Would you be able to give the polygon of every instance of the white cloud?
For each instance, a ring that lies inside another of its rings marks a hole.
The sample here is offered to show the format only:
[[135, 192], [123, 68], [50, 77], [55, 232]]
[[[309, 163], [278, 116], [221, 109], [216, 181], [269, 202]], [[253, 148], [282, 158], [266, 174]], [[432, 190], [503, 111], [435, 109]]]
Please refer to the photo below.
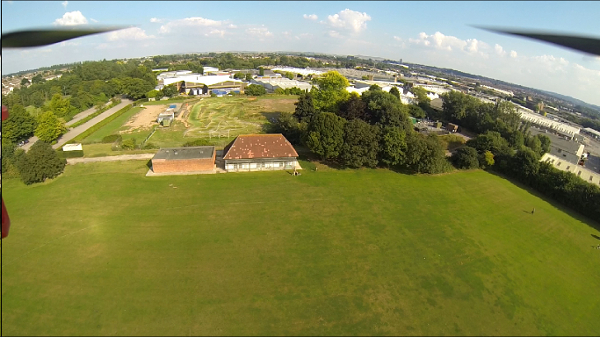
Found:
[[303, 17], [305, 19], [316, 21], [318, 18], [319, 17], [315, 14], [309, 14], [311, 15], [304, 14]]
[[68, 12], [64, 14], [62, 18], [56, 19], [54, 22], [55, 25], [65, 26], [78, 25], [87, 24], [88, 22], [87, 20], [80, 11], [71, 11], [73, 12]]
[[403, 41], [402, 38], [401, 38], [397, 36], [392, 37], [397, 41]]
[[328, 16], [328, 24], [333, 27], [347, 29], [353, 31], [354, 33], [358, 33], [365, 30], [367, 26], [366, 22], [371, 20], [371, 17], [366, 13], [362, 13], [348, 9], [346, 9], [336, 14]]
[[228, 21], [220, 21], [208, 19], [200, 17], [192, 17], [176, 20], [171, 21], [161, 26], [159, 32], [162, 33], [169, 33], [176, 29], [183, 28], [190, 28], [213, 27], [222, 27], [229, 23]]
[[215, 28], [211, 28], [209, 32], [205, 33], [204, 36], [217, 36], [222, 37], [228, 33], [224, 30], [220, 30]]
[[90, 18], [90, 22], [91, 21], [95, 23], [99, 22], [99, 21], [93, 18]]
[[67, 5], [68, 5], [68, 1], [65, 1], [60, 4], [66, 9]]
[[164, 19], [161, 19], [153, 17], [153, 18], [150, 19], [150, 22], [153, 23], [160, 23], [164, 22]]
[[145, 31], [138, 27], [132, 27], [125, 29], [111, 32], [107, 34], [107, 38], [109, 41], [126, 40], [144, 40], [156, 37], [152, 35], [147, 35]]
[[330, 30], [327, 34], [331, 37], [336, 38], [340, 38], [341, 36], [339, 32], [332, 30]]
[[237, 27], [237, 26], [233, 24], [230, 24], [226, 27], [232, 29], [238, 28]]
[[485, 52], [490, 48], [487, 43], [474, 39], [463, 40], [453, 36], [447, 36], [438, 31], [432, 35], [428, 35], [423, 32], [421, 32], [418, 39], [409, 38], [409, 42], [413, 44], [425, 46], [440, 50], [450, 51], [461, 51], [473, 55], [478, 55], [487, 58], [489, 55]]
[[494, 46], [495, 51], [498, 55], [503, 57], [504, 56], [508, 53], [502, 49], [504, 48], [498, 44], [495, 44], [495, 48]]
[[511, 49], [510, 56], [512, 58], [516, 58], [518, 56], [516, 51], [512, 50]]
[[273, 35], [266, 27], [252, 27], [246, 29], [246, 33], [253, 36], [261, 38], [274, 36]]

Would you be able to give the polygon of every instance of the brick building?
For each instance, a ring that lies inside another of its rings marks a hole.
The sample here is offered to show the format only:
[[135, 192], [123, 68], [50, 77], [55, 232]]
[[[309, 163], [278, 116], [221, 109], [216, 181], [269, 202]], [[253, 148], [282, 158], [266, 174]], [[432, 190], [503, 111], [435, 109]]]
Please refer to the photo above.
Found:
[[228, 172], [251, 171], [295, 169], [301, 169], [297, 161], [297, 153], [289, 141], [281, 134], [256, 134], [252, 135], [241, 135], [225, 147], [223, 159], [225, 164], [225, 168]]
[[164, 148], [158, 151], [152, 159], [152, 171], [155, 173], [176, 173], [187, 172], [210, 171], [215, 171], [215, 148], [212, 146], [200, 146], [196, 147]]

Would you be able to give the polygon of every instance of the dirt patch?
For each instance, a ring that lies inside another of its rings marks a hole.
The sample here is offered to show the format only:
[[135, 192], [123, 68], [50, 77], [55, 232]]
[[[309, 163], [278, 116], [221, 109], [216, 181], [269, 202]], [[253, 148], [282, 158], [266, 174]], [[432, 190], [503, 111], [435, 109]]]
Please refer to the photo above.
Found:
[[120, 133], [127, 133], [152, 128], [152, 126], [157, 125], [156, 121], [159, 114], [165, 111], [168, 105], [148, 105], [150, 106], [145, 106], [143, 110], [142, 110], [134, 116], [126, 123], [123, 125], [128, 129]]
[[265, 99], [260, 101], [260, 106], [264, 112], [293, 112], [295, 109], [295, 104], [298, 100], [295, 98], [293, 99]]

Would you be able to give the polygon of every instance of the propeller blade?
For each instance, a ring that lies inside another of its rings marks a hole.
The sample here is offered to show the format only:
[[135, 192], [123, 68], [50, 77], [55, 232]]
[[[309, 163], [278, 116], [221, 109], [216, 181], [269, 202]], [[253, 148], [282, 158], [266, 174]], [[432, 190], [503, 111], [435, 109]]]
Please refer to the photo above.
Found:
[[600, 39], [598, 38], [580, 36], [559, 34], [539, 32], [504, 29], [482, 27], [480, 26], [476, 26], [474, 27], [489, 31], [504, 34], [525, 37], [550, 43], [584, 52], [591, 54], [600, 56]]
[[5, 34], [2, 34], [2, 49], [7, 48], [11, 48], [34, 47], [48, 45], [83, 36], [107, 32], [123, 29], [128, 27], [106, 27], [104, 28], [94, 28], [84, 29], [80, 28], [72, 29], [50, 29], [28, 30], [18, 31]]

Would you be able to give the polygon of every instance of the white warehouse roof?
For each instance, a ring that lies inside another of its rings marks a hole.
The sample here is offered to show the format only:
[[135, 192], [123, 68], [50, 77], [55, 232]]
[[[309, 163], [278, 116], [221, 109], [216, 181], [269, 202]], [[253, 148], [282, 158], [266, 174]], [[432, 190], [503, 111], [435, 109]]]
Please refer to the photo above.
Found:
[[312, 74], [319, 75], [324, 73], [321, 71], [316, 70], [299, 68], [287, 67], [277, 67], [270, 70], [274, 71], [278, 71], [289, 72], [296, 74], [301, 74], [302, 76], [306, 76]]
[[242, 83], [242, 80], [233, 79], [228, 76], [214, 76], [192, 75], [187, 76], [182, 76], [174, 78], [164, 78], [164, 85], [167, 85], [183, 81], [190, 83], [199, 83], [204, 84], [208, 86], [227, 81], [234, 82]]

